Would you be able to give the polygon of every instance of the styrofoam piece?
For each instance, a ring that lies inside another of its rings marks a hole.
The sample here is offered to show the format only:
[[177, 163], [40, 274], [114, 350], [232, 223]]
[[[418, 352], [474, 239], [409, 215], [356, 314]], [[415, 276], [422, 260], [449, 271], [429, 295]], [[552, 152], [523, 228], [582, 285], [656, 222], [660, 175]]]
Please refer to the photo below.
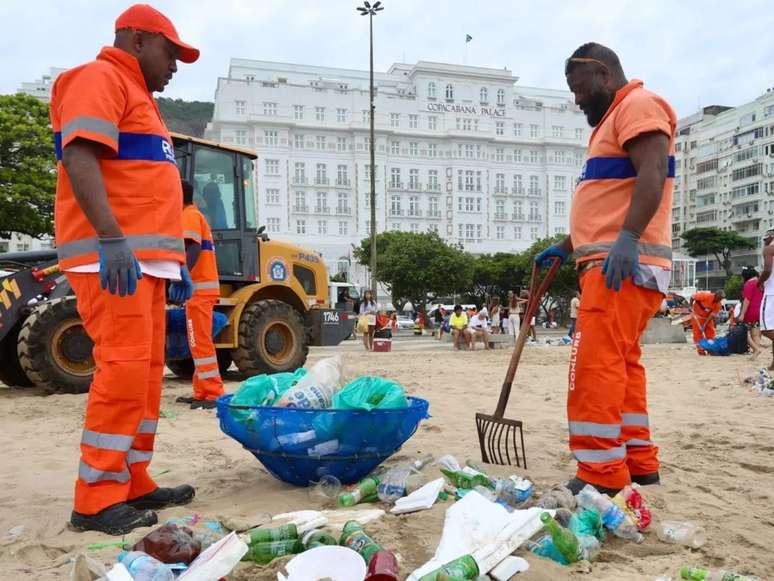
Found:
[[363, 581], [367, 572], [365, 561], [360, 554], [350, 548], [338, 546], [321, 546], [306, 551], [298, 555], [288, 562], [285, 568], [287, 576], [280, 572], [276, 573], [278, 581], [308, 581], [312, 579], [329, 579], [333, 581]]
[[447, 510], [441, 538], [434, 557], [410, 575], [407, 581], [414, 581], [455, 559], [467, 554], [472, 554], [479, 566], [481, 573], [489, 571], [511, 554], [518, 547], [542, 528], [539, 516], [543, 512], [554, 512], [535, 507], [524, 510], [516, 510], [510, 513], [501, 505], [494, 503], [475, 491], [471, 491]]
[[489, 572], [489, 576], [498, 581], [509, 581], [512, 577], [518, 573], [526, 571], [529, 569], [529, 562], [520, 557], [512, 556], [507, 557]]
[[400, 514], [422, 510], [431, 508], [437, 500], [438, 495], [443, 488], [445, 482], [444, 478], [440, 478], [429, 482], [406, 497], [400, 498], [396, 501], [394, 507], [389, 511], [394, 514]]

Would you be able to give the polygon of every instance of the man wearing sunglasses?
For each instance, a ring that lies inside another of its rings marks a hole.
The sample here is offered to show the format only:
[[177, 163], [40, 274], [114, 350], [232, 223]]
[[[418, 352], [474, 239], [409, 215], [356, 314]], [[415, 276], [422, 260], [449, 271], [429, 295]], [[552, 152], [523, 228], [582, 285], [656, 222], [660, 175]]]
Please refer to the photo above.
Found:
[[605, 493], [614, 493], [633, 481], [642, 485], [660, 483], [658, 451], [651, 438], [647, 408], [645, 371], [640, 362], [639, 338], [651, 317], [657, 312], [669, 285], [671, 264], [671, 219], [676, 115], [665, 100], [644, 88], [642, 80], [627, 79], [617, 56], [610, 48], [592, 42], [579, 47], [565, 63], [565, 78], [577, 104], [593, 128], [588, 147], [588, 156], [573, 197], [569, 238], [537, 255], [535, 259], [541, 265], [556, 257], [563, 262], [574, 252], [579, 273], [582, 295], [572, 346], [569, 378], [568, 411], [570, 447], [578, 463], [576, 475], [567, 485], [575, 494], [588, 483]]

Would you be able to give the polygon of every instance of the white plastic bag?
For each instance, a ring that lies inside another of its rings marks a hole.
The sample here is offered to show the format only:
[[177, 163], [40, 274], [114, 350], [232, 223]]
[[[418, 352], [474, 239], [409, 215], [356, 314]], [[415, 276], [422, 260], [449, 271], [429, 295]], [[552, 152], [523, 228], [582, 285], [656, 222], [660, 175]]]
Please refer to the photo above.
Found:
[[330, 407], [333, 395], [343, 386], [344, 368], [341, 356], [336, 356], [322, 359], [313, 365], [306, 374], [289, 390], [285, 393], [275, 405], [281, 407], [316, 408], [322, 409]]

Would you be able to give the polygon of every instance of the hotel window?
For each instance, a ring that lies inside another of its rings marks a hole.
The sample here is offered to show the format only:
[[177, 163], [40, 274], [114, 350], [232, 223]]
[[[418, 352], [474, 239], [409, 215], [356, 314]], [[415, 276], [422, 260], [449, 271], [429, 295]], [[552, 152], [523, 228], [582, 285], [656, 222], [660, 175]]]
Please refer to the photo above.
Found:
[[522, 160], [522, 150], [520, 149], [514, 149], [513, 154], [515, 163], [520, 163]]
[[520, 123], [514, 123], [514, 136], [519, 137], [522, 135], [522, 124]]
[[399, 127], [400, 123], [400, 114], [398, 113], [390, 113], [390, 126], [394, 128], [395, 128]]
[[393, 155], [399, 155], [400, 153], [400, 142], [398, 141], [391, 141], [390, 146], [390, 154]]
[[530, 124], [530, 138], [537, 138], [539, 135], [539, 126], [536, 124]]
[[437, 157], [437, 144], [428, 144], [428, 157], [434, 158]]
[[278, 145], [278, 132], [275, 130], [265, 130], [264, 133], [264, 145]]
[[304, 118], [304, 106], [302, 105], [295, 105], [293, 106], [294, 112], [294, 119], [297, 120], [303, 120]]
[[338, 152], [342, 152], [346, 151], [347, 141], [345, 137], [337, 137], [337, 150]]
[[247, 134], [246, 130], [237, 130], [236, 133], [236, 143], [240, 145], [246, 145], [247, 143]]
[[555, 216], [557, 216], [561, 217], [565, 216], [565, 202], [563, 201], [555, 201], [554, 206], [554, 212]]
[[417, 129], [418, 127], [418, 115], [414, 114], [409, 114], [408, 118], [409, 120], [409, 128], [412, 129]]
[[481, 104], [487, 104], [488, 102], [488, 92], [486, 88], [482, 87], [480, 90], [480, 100]]
[[347, 110], [343, 108], [337, 108], [337, 122], [340, 123], [345, 123], [347, 119]]
[[418, 143], [416, 142], [410, 142], [409, 145], [409, 155], [414, 157], [418, 156]]
[[266, 201], [267, 205], [278, 205], [280, 202], [280, 198], [279, 189], [272, 189], [266, 189]]
[[434, 82], [429, 82], [427, 88], [427, 95], [428, 99], [432, 99], [432, 100], [436, 99], [436, 86]]
[[558, 138], [564, 137], [563, 136], [563, 127], [554, 125], [553, 127], [552, 125], [552, 136]]
[[325, 220], [319, 220], [318, 223], [318, 234], [323, 235], [327, 234], [327, 221]]
[[324, 122], [325, 120], [325, 107], [315, 107], [315, 115], [316, 121], [320, 122]]
[[505, 93], [504, 89], [499, 89], [497, 92], [497, 105], [502, 106], [506, 105], [505, 104]]
[[582, 140], [583, 138], [583, 129], [581, 128], [576, 128], [575, 131], [575, 138], [578, 140]]
[[495, 161], [499, 162], [503, 162], [505, 158], [504, 149], [502, 148], [497, 148], [495, 152]]
[[267, 231], [274, 233], [278, 233], [280, 230], [280, 218], [273, 218], [269, 217], [271, 218], [267, 218]]
[[264, 116], [277, 116], [277, 103], [273, 102], [264, 102], [263, 105]]
[[302, 219], [300, 219], [296, 221], [296, 233], [299, 234], [306, 234], [306, 220]]
[[339, 221], [338, 226], [339, 235], [348, 235], [348, 226], [350, 224], [346, 221]]
[[274, 160], [268, 159], [265, 160], [266, 166], [266, 171], [267, 175], [279, 175], [279, 160]]
[[428, 117], [428, 129], [431, 130], [436, 130], [437, 128], [437, 117], [432, 115]]
[[245, 108], [246, 102], [242, 100], [236, 100], [235, 103], [235, 111], [237, 115], [244, 115], [245, 113]]
[[303, 149], [304, 147], [304, 135], [300, 134], [298, 134], [294, 136], [294, 148], [299, 149]]
[[316, 149], [319, 150], [325, 150], [326, 138], [325, 136], [316, 136]]
[[447, 100], [453, 100], [454, 98], [454, 90], [452, 84], [447, 84], [445, 88], [445, 96]]
[[496, 135], [500, 136], [504, 135], [504, 122], [496, 122]]
[[499, 240], [503, 240], [505, 236], [505, 227], [503, 226], [496, 226], [496, 239]]

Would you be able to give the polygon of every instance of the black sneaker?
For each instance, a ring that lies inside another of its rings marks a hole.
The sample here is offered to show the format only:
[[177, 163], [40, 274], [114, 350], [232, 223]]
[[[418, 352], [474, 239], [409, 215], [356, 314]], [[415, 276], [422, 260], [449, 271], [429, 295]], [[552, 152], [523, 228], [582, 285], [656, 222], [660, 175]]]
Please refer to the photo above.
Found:
[[72, 511], [70, 522], [73, 528], [82, 531], [94, 530], [111, 535], [124, 535], [137, 528], [153, 526], [158, 523], [158, 516], [151, 510], [141, 510], [123, 502], [112, 505], [93, 515], [87, 515]]
[[183, 485], [172, 488], [158, 488], [152, 492], [128, 501], [127, 504], [137, 509], [149, 509], [156, 510], [173, 505], [183, 505], [188, 503], [195, 497], [195, 489], [189, 485]]
[[193, 399], [190, 405], [190, 409], [212, 409], [216, 408], [216, 400], [199, 400]]
[[195, 401], [196, 401], [193, 397], [181, 396], [175, 399], [176, 403], [181, 403], [190, 405], [191, 404]]
[[577, 495], [585, 486], [589, 484], [598, 490], [602, 494], [606, 494], [611, 497], [615, 496], [621, 489], [613, 489], [587, 482], [577, 477], [574, 477], [564, 485], [572, 492], [573, 495]]
[[656, 472], [639, 475], [632, 475], [631, 478], [632, 482], [636, 483], [642, 486], [653, 485], [660, 485], [660, 476], [658, 471]]

